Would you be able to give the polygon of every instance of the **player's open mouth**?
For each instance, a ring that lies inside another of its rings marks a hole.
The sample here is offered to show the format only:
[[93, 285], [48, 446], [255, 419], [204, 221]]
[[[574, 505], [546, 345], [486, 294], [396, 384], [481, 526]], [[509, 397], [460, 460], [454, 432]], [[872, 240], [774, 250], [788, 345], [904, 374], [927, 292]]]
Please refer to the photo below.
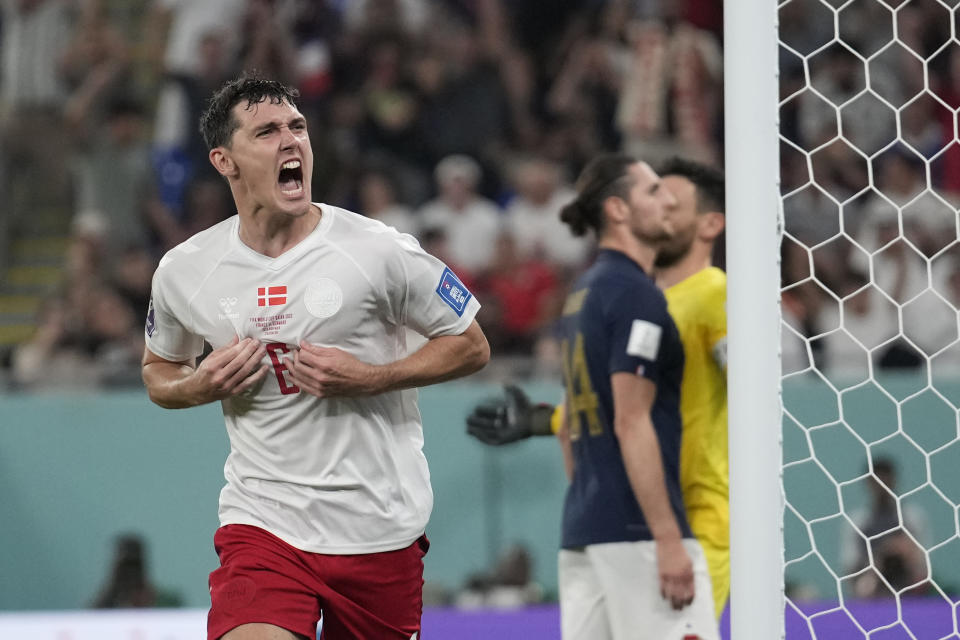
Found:
[[279, 174], [278, 181], [281, 191], [284, 195], [293, 196], [298, 196], [302, 194], [303, 190], [303, 176], [301, 164], [300, 160], [290, 160], [282, 164]]

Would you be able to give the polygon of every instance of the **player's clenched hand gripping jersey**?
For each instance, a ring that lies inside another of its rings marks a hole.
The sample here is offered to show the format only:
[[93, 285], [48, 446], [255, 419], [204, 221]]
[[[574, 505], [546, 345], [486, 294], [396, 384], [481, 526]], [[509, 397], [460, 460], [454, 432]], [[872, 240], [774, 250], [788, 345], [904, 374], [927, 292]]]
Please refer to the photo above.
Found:
[[230, 343], [234, 336], [255, 338], [266, 344], [271, 374], [252, 392], [221, 401], [230, 443], [219, 510], [221, 524], [247, 524], [261, 527], [303, 551], [337, 554], [367, 553], [407, 547], [423, 533], [433, 501], [425, 457], [421, 421], [415, 404], [416, 390], [393, 391], [374, 396], [319, 398], [301, 391], [291, 380], [284, 364], [301, 342], [341, 348], [365, 363], [382, 364], [399, 360], [417, 348], [425, 337], [460, 334], [469, 326], [480, 305], [444, 263], [424, 252], [415, 240], [373, 220], [329, 205], [319, 205], [323, 215], [315, 230], [296, 246], [274, 259], [255, 252], [240, 241], [237, 216], [226, 220], [173, 249], [163, 259], [155, 275], [146, 333], [147, 348], [171, 362], [189, 360], [202, 353], [204, 340], [216, 349]]

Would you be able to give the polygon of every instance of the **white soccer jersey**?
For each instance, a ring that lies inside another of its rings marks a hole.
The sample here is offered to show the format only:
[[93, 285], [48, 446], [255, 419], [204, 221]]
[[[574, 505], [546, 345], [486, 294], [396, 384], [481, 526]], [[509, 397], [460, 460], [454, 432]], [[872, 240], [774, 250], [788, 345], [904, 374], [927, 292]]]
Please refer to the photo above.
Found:
[[145, 341], [152, 352], [171, 361], [187, 360], [201, 354], [204, 340], [219, 349], [236, 337], [254, 337], [267, 344], [272, 371], [256, 390], [221, 402], [231, 446], [225, 466], [226, 484], [220, 495], [220, 524], [247, 524], [261, 527], [303, 551], [337, 554], [370, 553], [406, 547], [423, 534], [433, 503], [415, 388], [367, 397], [321, 399], [301, 391], [291, 381], [283, 360], [303, 342], [340, 348], [369, 363], [385, 364], [406, 356], [415, 345], [408, 344], [408, 329], [427, 338], [464, 332], [481, 306], [442, 262], [422, 250], [415, 239], [360, 215], [327, 205], [320, 205], [322, 219], [308, 237], [276, 259], [261, 255], [240, 242], [237, 215], [200, 233], [166, 254], [155, 273]]

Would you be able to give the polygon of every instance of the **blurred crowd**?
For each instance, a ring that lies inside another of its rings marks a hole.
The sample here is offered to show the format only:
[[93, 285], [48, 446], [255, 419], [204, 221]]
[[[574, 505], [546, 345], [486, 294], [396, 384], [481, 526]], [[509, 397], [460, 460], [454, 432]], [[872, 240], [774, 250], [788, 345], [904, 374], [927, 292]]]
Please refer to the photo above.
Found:
[[846, 3], [836, 14], [832, 8], [841, 4], [794, 0], [780, 9], [781, 175], [786, 235], [782, 248], [784, 337], [783, 348], [784, 373], [798, 372], [813, 366], [851, 381], [866, 379], [872, 369], [920, 369], [930, 363], [931, 375], [960, 372], [956, 308], [960, 302], [960, 252], [957, 247], [957, 206], [960, 200], [960, 145], [957, 141], [957, 109], [960, 105], [960, 46], [951, 41], [953, 16], [944, 5], [924, 0]]
[[[15, 387], [137, 384], [142, 327], [152, 272], [162, 252], [233, 213], [231, 195], [209, 164], [196, 125], [206, 99], [223, 81], [244, 71], [274, 77], [299, 88], [315, 151], [314, 198], [357, 211], [415, 235], [426, 249], [444, 259], [485, 304], [480, 317], [501, 366], [514, 375], [554, 375], [558, 365], [552, 324], [567, 284], [592, 255], [590, 240], [573, 238], [556, 213], [572, 195], [571, 181], [595, 152], [621, 149], [655, 164], [675, 154], [719, 165], [722, 161], [722, 2], [718, 0], [204, 0], [0, 0], [0, 198], [0, 262], [10, 262], [7, 247], [58, 219], [69, 237], [60, 286], [41, 304], [35, 335], [3, 358]], [[793, 0], [780, 6], [781, 157], [786, 237], [783, 244], [784, 367], [787, 373], [815, 366], [847, 376], [866, 376], [869, 368], [933, 367], [960, 371], [955, 307], [960, 301], [956, 214], [960, 193], [960, 144], [955, 139], [960, 93], [960, 46], [952, 42], [950, 13], [938, 1], [912, 0], [893, 10], [883, 2], [848, 2], [838, 11], [818, 0]]]
[[196, 232], [233, 214], [226, 184], [211, 168], [196, 126], [207, 97], [225, 80], [243, 71], [276, 78], [299, 88], [315, 152], [314, 199], [352, 209], [415, 235], [426, 249], [445, 260], [484, 303], [481, 320], [495, 351], [514, 375], [554, 373], [558, 362], [550, 325], [569, 281], [591, 256], [590, 240], [574, 239], [556, 213], [572, 195], [571, 181], [594, 153], [623, 148], [653, 162], [678, 153], [714, 163], [721, 159], [721, 0], [540, 0], [533, 2], [483, 0], [1, 0], [2, 78], [0, 82], [0, 186], [7, 210], [0, 231], [0, 246], [34, 233], [39, 211], [62, 216], [69, 234], [63, 282], [40, 308], [36, 333], [6, 358], [16, 388], [136, 384], [151, 274], [162, 253]]

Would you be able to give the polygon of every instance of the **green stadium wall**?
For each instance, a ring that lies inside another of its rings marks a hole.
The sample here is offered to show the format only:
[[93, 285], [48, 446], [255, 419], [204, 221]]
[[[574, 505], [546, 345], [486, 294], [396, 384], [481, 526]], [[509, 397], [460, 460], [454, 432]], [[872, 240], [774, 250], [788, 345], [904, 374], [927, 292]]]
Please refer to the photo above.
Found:
[[[151, 577], [157, 585], [179, 593], [186, 607], [208, 606], [207, 575], [217, 565], [211, 542], [228, 445], [218, 405], [171, 412], [152, 405], [142, 391], [101, 395], [0, 395], [0, 610], [82, 609], [92, 601], [110, 569], [113, 539], [120, 533], [137, 532], [147, 538]], [[960, 398], [960, 380], [939, 388], [943, 399], [909, 378], [883, 382], [901, 402], [904, 430], [897, 431], [897, 405], [876, 388], [862, 387], [836, 396], [822, 381], [790, 380], [784, 388], [784, 404], [792, 417], [784, 422], [784, 458], [791, 463], [784, 475], [790, 502], [811, 525], [789, 513], [785, 521], [787, 559], [804, 558], [787, 572], [791, 583], [807, 586], [817, 597], [834, 598], [836, 591], [830, 571], [838, 569], [841, 498], [848, 509], [863, 505], [867, 493], [859, 482], [839, 491], [830, 476], [842, 482], [863, 474], [867, 449], [892, 456], [901, 466], [900, 492], [912, 492], [908, 500], [927, 510], [934, 543], [947, 542], [933, 553], [935, 566], [951, 564], [942, 582], [957, 585], [958, 564], [945, 559], [957, 556], [956, 505], [960, 500], [960, 445], [951, 444], [957, 437], [957, 415], [945, 400]], [[421, 390], [420, 397], [435, 499], [433, 515], [427, 531], [433, 545], [426, 559], [425, 580], [436, 587], [460, 588], [471, 574], [491, 568], [499, 551], [517, 542], [533, 553], [535, 577], [549, 596], [556, 593], [556, 553], [565, 480], [558, 448], [551, 440], [534, 440], [497, 448], [485, 447], [464, 434], [464, 416], [477, 401], [500, 391], [490, 384], [450, 383]], [[536, 401], [556, 402], [562, 394], [558, 385], [532, 384], [525, 387]], [[812, 535], [819, 553], [810, 553]], [[850, 429], [839, 424], [841, 412]], [[812, 446], [819, 460], [809, 457]]]

